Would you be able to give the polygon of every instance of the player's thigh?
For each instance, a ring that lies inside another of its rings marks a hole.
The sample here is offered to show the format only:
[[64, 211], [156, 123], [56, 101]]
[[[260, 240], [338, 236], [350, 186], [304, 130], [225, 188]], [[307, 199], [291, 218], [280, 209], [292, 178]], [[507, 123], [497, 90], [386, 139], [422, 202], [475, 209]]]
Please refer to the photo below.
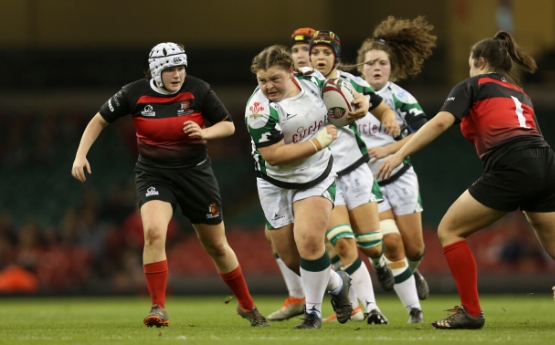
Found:
[[438, 235], [443, 246], [451, 244], [467, 237], [471, 234], [491, 224], [504, 216], [506, 212], [493, 209], [482, 204], [472, 197], [468, 191], [465, 191], [450, 207], [440, 222], [438, 229]]
[[324, 246], [326, 231], [332, 207], [332, 203], [329, 199], [319, 196], [312, 196], [307, 198], [296, 201], [293, 206], [295, 215], [294, 230], [295, 241], [300, 255], [303, 259], [310, 260], [315, 260], [321, 257], [325, 252], [325, 246]]
[[330, 217], [334, 204], [337, 189], [334, 176], [328, 176], [326, 179], [314, 186], [307, 189], [295, 191], [292, 196], [292, 212], [294, 215], [294, 230], [295, 236], [305, 234], [310, 234], [314, 232], [324, 235], [327, 229]]
[[140, 209], [145, 239], [149, 242], [155, 239], [165, 240], [168, 226], [173, 214], [173, 207], [169, 202], [158, 200], [152, 200], [143, 204]]
[[331, 212], [327, 228], [328, 230], [342, 224], [350, 224], [349, 213], [345, 204], [341, 205], [336, 205]]
[[264, 228], [265, 236], [266, 240], [270, 243], [272, 250], [273, 253], [277, 253], [277, 252], [271, 238], [270, 234], [270, 230], [269, 230], [267, 225], [266, 224]]
[[543, 247], [550, 256], [555, 260], [555, 212], [525, 212], [527, 218], [529, 222], [533, 228], [538, 239]]
[[294, 238], [293, 230], [293, 226], [294, 225], [290, 224], [279, 228], [268, 230], [269, 236], [274, 244], [278, 254], [285, 253], [289, 252], [291, 248], [295, 248], [296, 244]]
[[295, 236], [315, 232], [319, 233], [323, 235], [328, 227], [328, 225], [333, 205], [330, 200], [320, 196], [312, 196], [307, 198], [296, 201], [293, 205], [294, 215], [295, 215], [294, 228]]
[[377, 202], [368, 202], [350, 210], [349, 215], [353, 229], [354, 233], [366, 233], [380, 230], [380, 217], [378, 211], [378, 206]]

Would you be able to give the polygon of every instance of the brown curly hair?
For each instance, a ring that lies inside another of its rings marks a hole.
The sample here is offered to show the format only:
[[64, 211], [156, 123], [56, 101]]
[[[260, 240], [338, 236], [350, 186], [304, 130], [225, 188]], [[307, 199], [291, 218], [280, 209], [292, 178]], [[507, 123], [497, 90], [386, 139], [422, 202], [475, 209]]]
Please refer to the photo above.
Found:
[[382, 21], [375, 29], [371, 38], [366, 39], [358, 50], [357, 62], [356, 66], [358, 71], [362, 74], [362, 67], [366, 63], [365, 58], [366, 53], [371, 50], [381, 50], [385, 52], [389, 55], [391, 66], [391, 73], [390, 80], [395, 81], [405, 79], [410, 76], [415, 76], [421, 71], [424, 60], [432, 55], [432, 48], [435, 47], [436, 36], [429, 33], [434, 29], [433, 25], [429, 24], [424, 17], [420, 16], [412, 20], [398, 19], [390, 15], [386, 20]]

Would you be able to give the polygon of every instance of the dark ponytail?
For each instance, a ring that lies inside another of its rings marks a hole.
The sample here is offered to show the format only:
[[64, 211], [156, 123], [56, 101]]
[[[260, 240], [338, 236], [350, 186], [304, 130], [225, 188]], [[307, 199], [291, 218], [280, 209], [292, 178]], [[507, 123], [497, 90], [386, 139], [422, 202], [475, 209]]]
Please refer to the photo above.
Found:
[[498, 31], [493, 38], [480, 41], [473, 46], [471, 50], [471, 57], [474, 61], [475, 66], [479, 65], [477, 60], [481, 57], [485, 59], [493, 71], [503, 75], [509, 81], [514, 84], [519, 85], [518, 77], [512, 71], [513, 64], [517, 65], [524, 71], [530, 73], [534, 73], [537, 68], [535, 60], [520, 48], [510, 33], [506, 31]]

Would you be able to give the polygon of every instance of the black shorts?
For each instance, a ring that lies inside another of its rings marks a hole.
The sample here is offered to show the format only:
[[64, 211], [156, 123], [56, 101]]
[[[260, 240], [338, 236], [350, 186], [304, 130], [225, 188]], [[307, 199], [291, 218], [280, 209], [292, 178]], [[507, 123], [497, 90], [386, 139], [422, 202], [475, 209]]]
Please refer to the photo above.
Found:
[[171, 203], [175, 211], [176, 205], [179, 205], [183, 214], [194, 224], [219, 224], [223, 219], [220, 193], [218, 184], [212, 170], [210, 158], [208, 158], [197, 166], [180, 169], [160, 169], [156, 168], [148, 169], [135, 167], [137, 195], [140, 207], [145, 203], [152, 200], [159, 200]]
[[508, 153], [504, 156], [468, 189], [469, 193], [478, 201], [484, 205], [500, 211], [510, 212], [519, 209], [532, 212], [555, 212], [555, 156], [551, 148], [528, 148]]

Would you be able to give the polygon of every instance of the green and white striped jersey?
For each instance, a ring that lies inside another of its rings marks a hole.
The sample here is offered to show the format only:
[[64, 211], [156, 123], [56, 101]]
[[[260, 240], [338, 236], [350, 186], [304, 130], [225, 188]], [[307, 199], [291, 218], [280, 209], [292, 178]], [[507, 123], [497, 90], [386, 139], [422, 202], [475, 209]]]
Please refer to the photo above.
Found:
[[[416, 128], [410, 125], [416, 120], [420, 120], [426, 116], [415, 98], [409, 92], [392, 82], [388, 82], [387, 86], [376, 92], [383, 100], [396, 114], [396, 119], [402, 131], [400, 137], [394, 138], [386, 133], [379, 120], [371, 114], [357, 121], [359, 131], [368, 148], [386, 146], [407, 135], [416, 131], [421, 125]], [[384, 159], [370, 161], [369, 166], [375, 175]]]
[[280, 186], [287, 184], [286, 188], [301, 189], [319, 177], [330, 168], [331, 153], [329, 149], [322, 150], [307, 158], [296, 161], [287, 165], [273, 166], [266, 162], [259, 152], [258, 148], [272, 145], [284, 140], [285, 145], [308, 141], [316, 137], [318, 131], [326, 126], [327, 110], [320, 95], [324, 78], [320, 78], [321, 74], [317, 74], [305, 77], [294, 77], [294, 81], [301, 91], [298, 95], [275, 102], [269, 101], [257, 87], [247, 103], [245, 114], [246, 125], [251, 136], [252, 154], [255, 161], [255, 168], [259, 175], [270, 182]]

